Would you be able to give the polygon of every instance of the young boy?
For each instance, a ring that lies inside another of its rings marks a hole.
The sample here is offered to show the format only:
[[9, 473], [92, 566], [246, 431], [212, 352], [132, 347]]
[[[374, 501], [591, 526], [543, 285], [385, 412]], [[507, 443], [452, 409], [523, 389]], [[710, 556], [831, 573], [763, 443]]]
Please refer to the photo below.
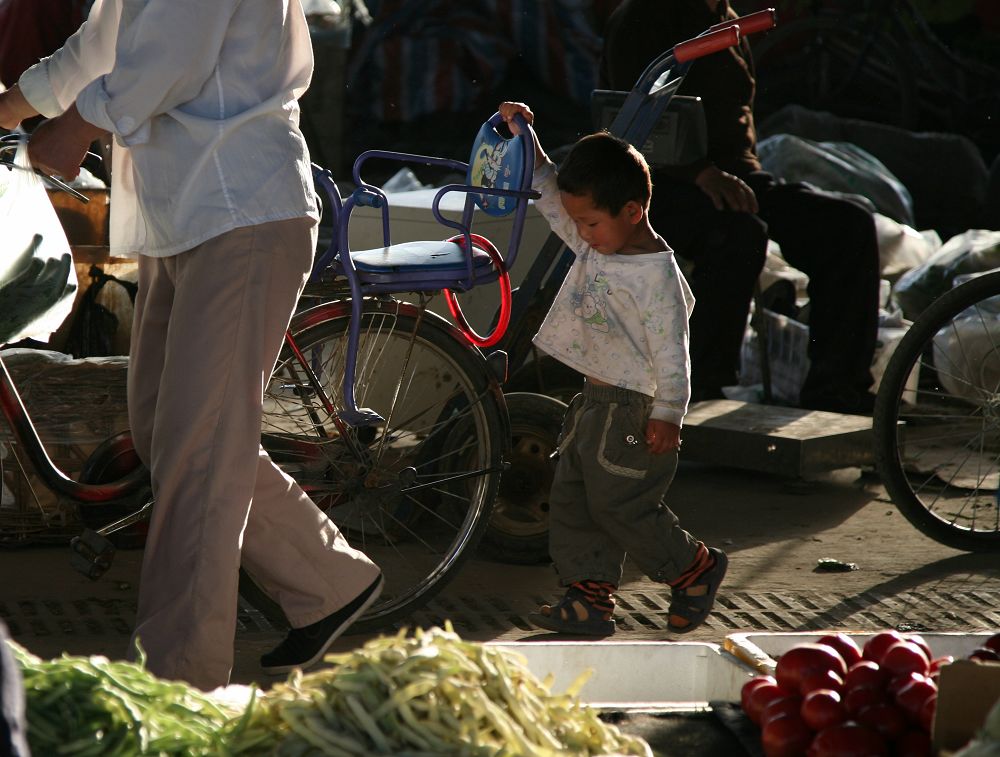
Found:
[[[668, 627], [674, 633], [689, 633], [707, 619], [728, 565], [723, 551], [709, 548], [686, 532], [662, 501], [676, 470], [681, 425], [690, 396], [688, 322], [695, 301], [667, 243], [650, 226], [647, 214], [651, 193], [650, 171], [638, 150], [605, 132], [581, 138], [564, 160], [558, 173], [537, 142], [533, 187], [542, 193], [535, 205], [577, 257], [533, 342], [545, 352], [587, 376], [583, 390], [570, 404], [561, 434], [558, 463], [550, 498], [550, 553], [562, 585], [568, 587], [564, 597], [554, 605], [543, 605], [530, 619], [548, 631], [606, 637], [615, 631], [613, 594], [620, 584], [624, 559], [628, 553], [647, 577], [671, 587]], [[523, 103], [503, 102], [498, 111], [516, 133], [515, 114], [533, 124], [533, 112]]]

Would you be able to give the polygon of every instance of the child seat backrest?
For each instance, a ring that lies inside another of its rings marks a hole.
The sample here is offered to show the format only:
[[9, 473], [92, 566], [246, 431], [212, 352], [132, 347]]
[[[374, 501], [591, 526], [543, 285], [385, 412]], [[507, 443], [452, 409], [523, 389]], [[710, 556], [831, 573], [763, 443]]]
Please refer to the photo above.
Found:
[[[519, 137], [505, 138], [499, 134], [491, 123], [487, 122], [483, 124], [475, 140], [470, 158], [468, 162], [469, 167], [466, 179], [468, 185], [492, 188], [518, 190], [522, 188], [522, 184], [525, 178], [525, 140]], [[504, 216], [514, 211], [517, 206], [517, 199], [512, 197], [500, 197], [493, 195], [472, 195], [475, 204], [488, 214], [495, 216]]]

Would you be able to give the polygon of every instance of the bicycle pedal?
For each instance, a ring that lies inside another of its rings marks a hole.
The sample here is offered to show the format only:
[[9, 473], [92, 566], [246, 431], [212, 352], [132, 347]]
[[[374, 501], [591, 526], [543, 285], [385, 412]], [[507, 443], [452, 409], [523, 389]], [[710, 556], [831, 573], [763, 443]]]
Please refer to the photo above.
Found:
[[85, 529], [81, 535], [72, 539], [70, 545], [72, 552], [70, 563], [74, 569], [93, 580], [100, 578], [111, 566], [115, 552], [115, 547], [110, 540], [93, 530]]

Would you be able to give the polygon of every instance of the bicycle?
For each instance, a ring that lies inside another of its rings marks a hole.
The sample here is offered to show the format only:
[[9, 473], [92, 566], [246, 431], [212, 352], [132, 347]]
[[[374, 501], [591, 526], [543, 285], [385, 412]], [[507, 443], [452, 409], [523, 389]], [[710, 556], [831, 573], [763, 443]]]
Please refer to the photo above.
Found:
[[1000, 553], [1000, 269], [965, 280], [935, 300], [914, 321], [890, 359], [878, 390], [873, 420], [877, 469], [893, 502], [908, 521], [928, 537], [957, 550]]
[[[337, 231], [327, 250], [319, 256], [266, 391], [261, 444], [353, 541], [379, 564], [387, 581], [381, 598], [353, 627], [361, 632], [377, 629], [407, 616], [443, 588], [473, 551], [486, 528], [511, 447], [511, 425], [502, 388], [508, 361], [503, 349], [486, 350], [501, 343], [516, 300], [507, 290], [491, 333], [481, 337], [465, 321], [455, 294], [493, 281], [508, 289], [507, 271], [516, 258], [519, 230], [512, 234], [506, 257], [471, 229], [474, 211], [511, 213], [522, 222], [531, 191], [533, 135], [525, 123], [518, 137], [504, 138], [497, 133], [498, 114], [482, 127], [479, 137], [507, 145], [483, 170], [478, 138], [470, 163], [404, 153], [368, 150], [354, 162], [355, 191], [344, 201], [329, 170], [313, 169]], [[152, 503], [110, 524], [101, 523], [91, 503], [111, 501], [147, 481], [126, 433], [104, 444], [87, 468], [100, 481], [72, 482], [49, 460], [7, 373], [2, 374], [0, 408], [46, 483], [77, 502], [87, 530], [73, 541], [75, 566], [96, 579], [107, 569], [114, 554], [113, 535], [143, 519]], [[442, 186], [433, 204], [434, 216], [454, 235], [445, 241], [390, 245], [388, 197], [360, 176], [364, 163], [372, 157], [466, 170], [467, 183]], [[632, 130], [651, 125], [676, 90], [691, 60], [738, 42], [740, 25], [759, 25], [759, 13], [753, 21], [743, 19], [723, 24], [666, 52], [651, 65], [625, 107]], [[361, 252], [349, 250], [350, 212], [361, 203], [382, 209], [385, 247]], [[438, 211], [438, 201], [450, 191], [467, 196], [462, 221], [448, 221]], [[443, 290], [457, 326], [427, 310], [431, 295]], [[271, 619], [280, 617], [266, 598], [245, 582], [240, 591]], [[513, 190], [496, 185], [508, 170]], [[416, 303], [398, 297], [415, 292]]]
[[821, 0], [811, 0], [809, 13], [792, 21], [753, 45], [758, 84], [756, 107], [761, 120], [786, 104], [796, 102], [814, 110], [829, 111], [838, 115], [913, 129], [958, 132], [970, 137], [989, 158], [1000, 148], [994, 123], [1000, 115], [1000, 71], [952, 52], [938, 37], [911, 0], [851, 0], [832, 7]]

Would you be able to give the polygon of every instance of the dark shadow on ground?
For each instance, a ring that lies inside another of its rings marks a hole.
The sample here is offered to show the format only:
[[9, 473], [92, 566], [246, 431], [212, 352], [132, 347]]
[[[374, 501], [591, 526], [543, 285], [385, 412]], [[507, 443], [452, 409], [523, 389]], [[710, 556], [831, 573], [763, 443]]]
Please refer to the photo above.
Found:
[[708, 543], [731, 539], [727, 551], [735, 551], [795, 538], [804, 538], [833, 528], [847, 520], [862, 508], [872, 504], [877, 498], [871, 477], [862, 475], [858, 469], [843, 469], [818, 476], [810, 480], [788, 478], [770, 474], [683, 462], [667, 495], [667, 504], [679, 518], [683, 527]]

